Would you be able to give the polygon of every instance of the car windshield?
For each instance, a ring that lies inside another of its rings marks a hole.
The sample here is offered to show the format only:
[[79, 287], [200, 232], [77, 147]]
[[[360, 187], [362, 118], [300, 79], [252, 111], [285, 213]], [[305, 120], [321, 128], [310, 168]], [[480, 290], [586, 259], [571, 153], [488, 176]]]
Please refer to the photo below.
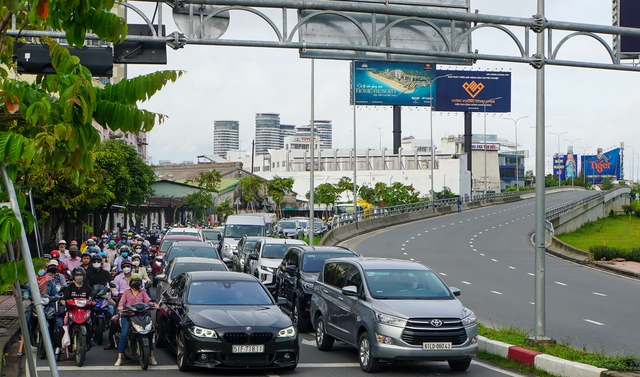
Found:
[[170, 277], [172, 280], [177, 276], [185, 272], [198, 271], [227, 271], [227, 268], [221, 263], [188, 263], [186, 264], [177, 264], [173, 269]]
[[365, 277], [371, 296], [378, 299], [452, 299], [453, 295], [443, 281], [438, 277], [436, 273], [430, 270], [408, 270], [385, 269], [381, 270], [366, 270]]
[[166, 252], [169, 248], [175, 241], [173, 240], [165, 240], [162, 244], [160, 250], [162, 252]]
[[189, 304], [200, 305], [273, 305], [272, 300], [266, 291], [260, 285], [258, 281], [232, 281], [210, 281], [192, 282], [189, 291], [187, 299]]
[[317, 273], [321, 271], [324, 265], [324, 263], [327, 259], [332, 258], [350, 256], [354, 256], [351, 254], [346, 254], [342, 253], [338, 254], [334, 253], [308, 253], [303, 255], [302, 264], [302, 271], [312, 273]]
[[263, 236], [264, 226], [258, 225], [241, 225], [234, 224], [230, 225], [227, 225], [225, 229], [225, 237], [236, 238], [241, 238], [246, 235], [247, 236]]
[[246, 250], [248, 250], [252, 249], [255, 245], [257, 241], [246, 241], [243, 246], [242, 250], [243, 254]]
[[218, 253], [214, 248], [210, 247], [184, 247], [176, 246], [170, 250], [165, 258], [166, 264], [172, 260], [177, 257], [201, 257], [219, 259]]
[[217, 241], [218, 239], [218, 235], [221, 235], [221, 232], [216, 230], [202, 230], [202, 232], [205, 238], [205, 240], [210, 241]]
[[282, 221], [278, 224], [284, 229], [295, 229], [296, 227], [296, 222], [294, 221]]
[[262, 258], [273, 259], [283, 259], [285, 253], [288, 249], [290, 245], [284, 244], [265, 244], [262, 251]]

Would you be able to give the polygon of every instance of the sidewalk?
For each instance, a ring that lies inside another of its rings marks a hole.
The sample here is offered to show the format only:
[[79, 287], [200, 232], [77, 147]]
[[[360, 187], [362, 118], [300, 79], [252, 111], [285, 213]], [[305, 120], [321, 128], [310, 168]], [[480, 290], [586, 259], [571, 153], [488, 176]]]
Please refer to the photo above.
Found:
[[[7, 293], [0, 296], [0, 346], [2, 349], [3, 360], [0, 364], [0, 375], [14, 376], [18, 376], [22, 364], [16, 355], [20, 332], [20, 327], [16, 302], [13, 294]], [[29, 301], [23, 301], [24, 308], [28, 308]]]

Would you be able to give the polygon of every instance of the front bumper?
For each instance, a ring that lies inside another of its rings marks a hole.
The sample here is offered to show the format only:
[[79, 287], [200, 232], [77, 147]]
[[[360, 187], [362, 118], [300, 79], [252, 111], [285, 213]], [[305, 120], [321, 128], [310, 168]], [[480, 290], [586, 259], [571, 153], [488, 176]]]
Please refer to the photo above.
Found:
[[[274, 338], [269, 342], [264, 344], [264, 353], [233, 353], [232, 348], [233, 344], [217, 339], [204, 339], [196, 337], [187, 331], [185, 333], [185, 345], [188, 357], [188, 364], [192, 366], [220, 369], [271, 369], [291, 367], [298, 364], [299, 350], [298, 336], [290, 338]], [[220, 336], [224, 339], [224, 335]]]

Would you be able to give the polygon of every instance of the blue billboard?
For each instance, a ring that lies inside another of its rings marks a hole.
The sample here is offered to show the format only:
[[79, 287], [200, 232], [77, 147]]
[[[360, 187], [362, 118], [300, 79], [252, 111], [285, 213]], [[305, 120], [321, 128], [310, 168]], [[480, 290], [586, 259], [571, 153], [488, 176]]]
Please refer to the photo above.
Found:
[[475, 112], [511, 112], [511, 73], [499, 71], [471, 71], [449, 70], [437, 70], [437, 76], [448, 76], [437, 79], [438, 89], [436, 93], [436, 111]]
[[362, 105], [382, 105], [391, 106], [395, 105], [408, 106], [432, 106], [432, 93], [435, 97], [436, 90], [435, 83], [441, 80], [433, 81], [436, 76], [435, 64], [426, 63], [408, 63], [373, 61], [353, 61], [351, 70], [352, 78], [351, 104]]
[[572, 153], [570, 150], [566, 155], [555, 154], [553, 160], [553, 172], [554, 176], [558, 177], [562, 181], [573, 178], [576, 178], [578, 173], [578, 166], [579, 156]]
[[581, 162], [581, 166], [587, 180], [594, 183], [601, 183], [603, 178], [609, 178], [613, 180], [619, 180], [621, 172], [621, 151], [619, 147], [607, 152], [603, 152], [602, 148], [597, 148], [597, 155], [584, 155]]

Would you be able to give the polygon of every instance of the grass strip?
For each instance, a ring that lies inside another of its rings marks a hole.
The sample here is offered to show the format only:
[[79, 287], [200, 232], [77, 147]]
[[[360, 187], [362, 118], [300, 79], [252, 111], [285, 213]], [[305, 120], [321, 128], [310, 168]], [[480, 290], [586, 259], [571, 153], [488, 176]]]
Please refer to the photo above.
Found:
[[640, 247], [640, 218], [636, 216], [624, 215], [618, 216], [606, 217], [593, 222], [588, 222], [574, 232], [556, 235], [562, 241], [582, 250], [588, 251], [590, 247], [603, 245], [623, 249], [632, 249]]
[[495, 364], [508, 369], [515, 370], [519, 372], [537, 376], [542, 377], [556, 377], [556, 375], [551, 374], [545, 371], [537, 369], [535, 367], [522, 364], [516, 362], [512, 360], [506, 359], [496, 355], [482, 351], [479, 351], [477, 355], [478, 358]]
[[478, 328], [479, 335], [483, 336], [491, 340], [495, 340], [533, 350], [549, 355], [576, 362], [616, 371], [640, 371], [640, 360], [629, 356], [607, 356], [603, 350], [598, 350], [588, 351], [585, 346], [581, 349], [573, 348], [569, 341], [561, 341], [554, 344], [541, 344], [533, 345], [526, 341], [530, 334], [514, 326], [502, 326], [491, 328], [479, 323]]

